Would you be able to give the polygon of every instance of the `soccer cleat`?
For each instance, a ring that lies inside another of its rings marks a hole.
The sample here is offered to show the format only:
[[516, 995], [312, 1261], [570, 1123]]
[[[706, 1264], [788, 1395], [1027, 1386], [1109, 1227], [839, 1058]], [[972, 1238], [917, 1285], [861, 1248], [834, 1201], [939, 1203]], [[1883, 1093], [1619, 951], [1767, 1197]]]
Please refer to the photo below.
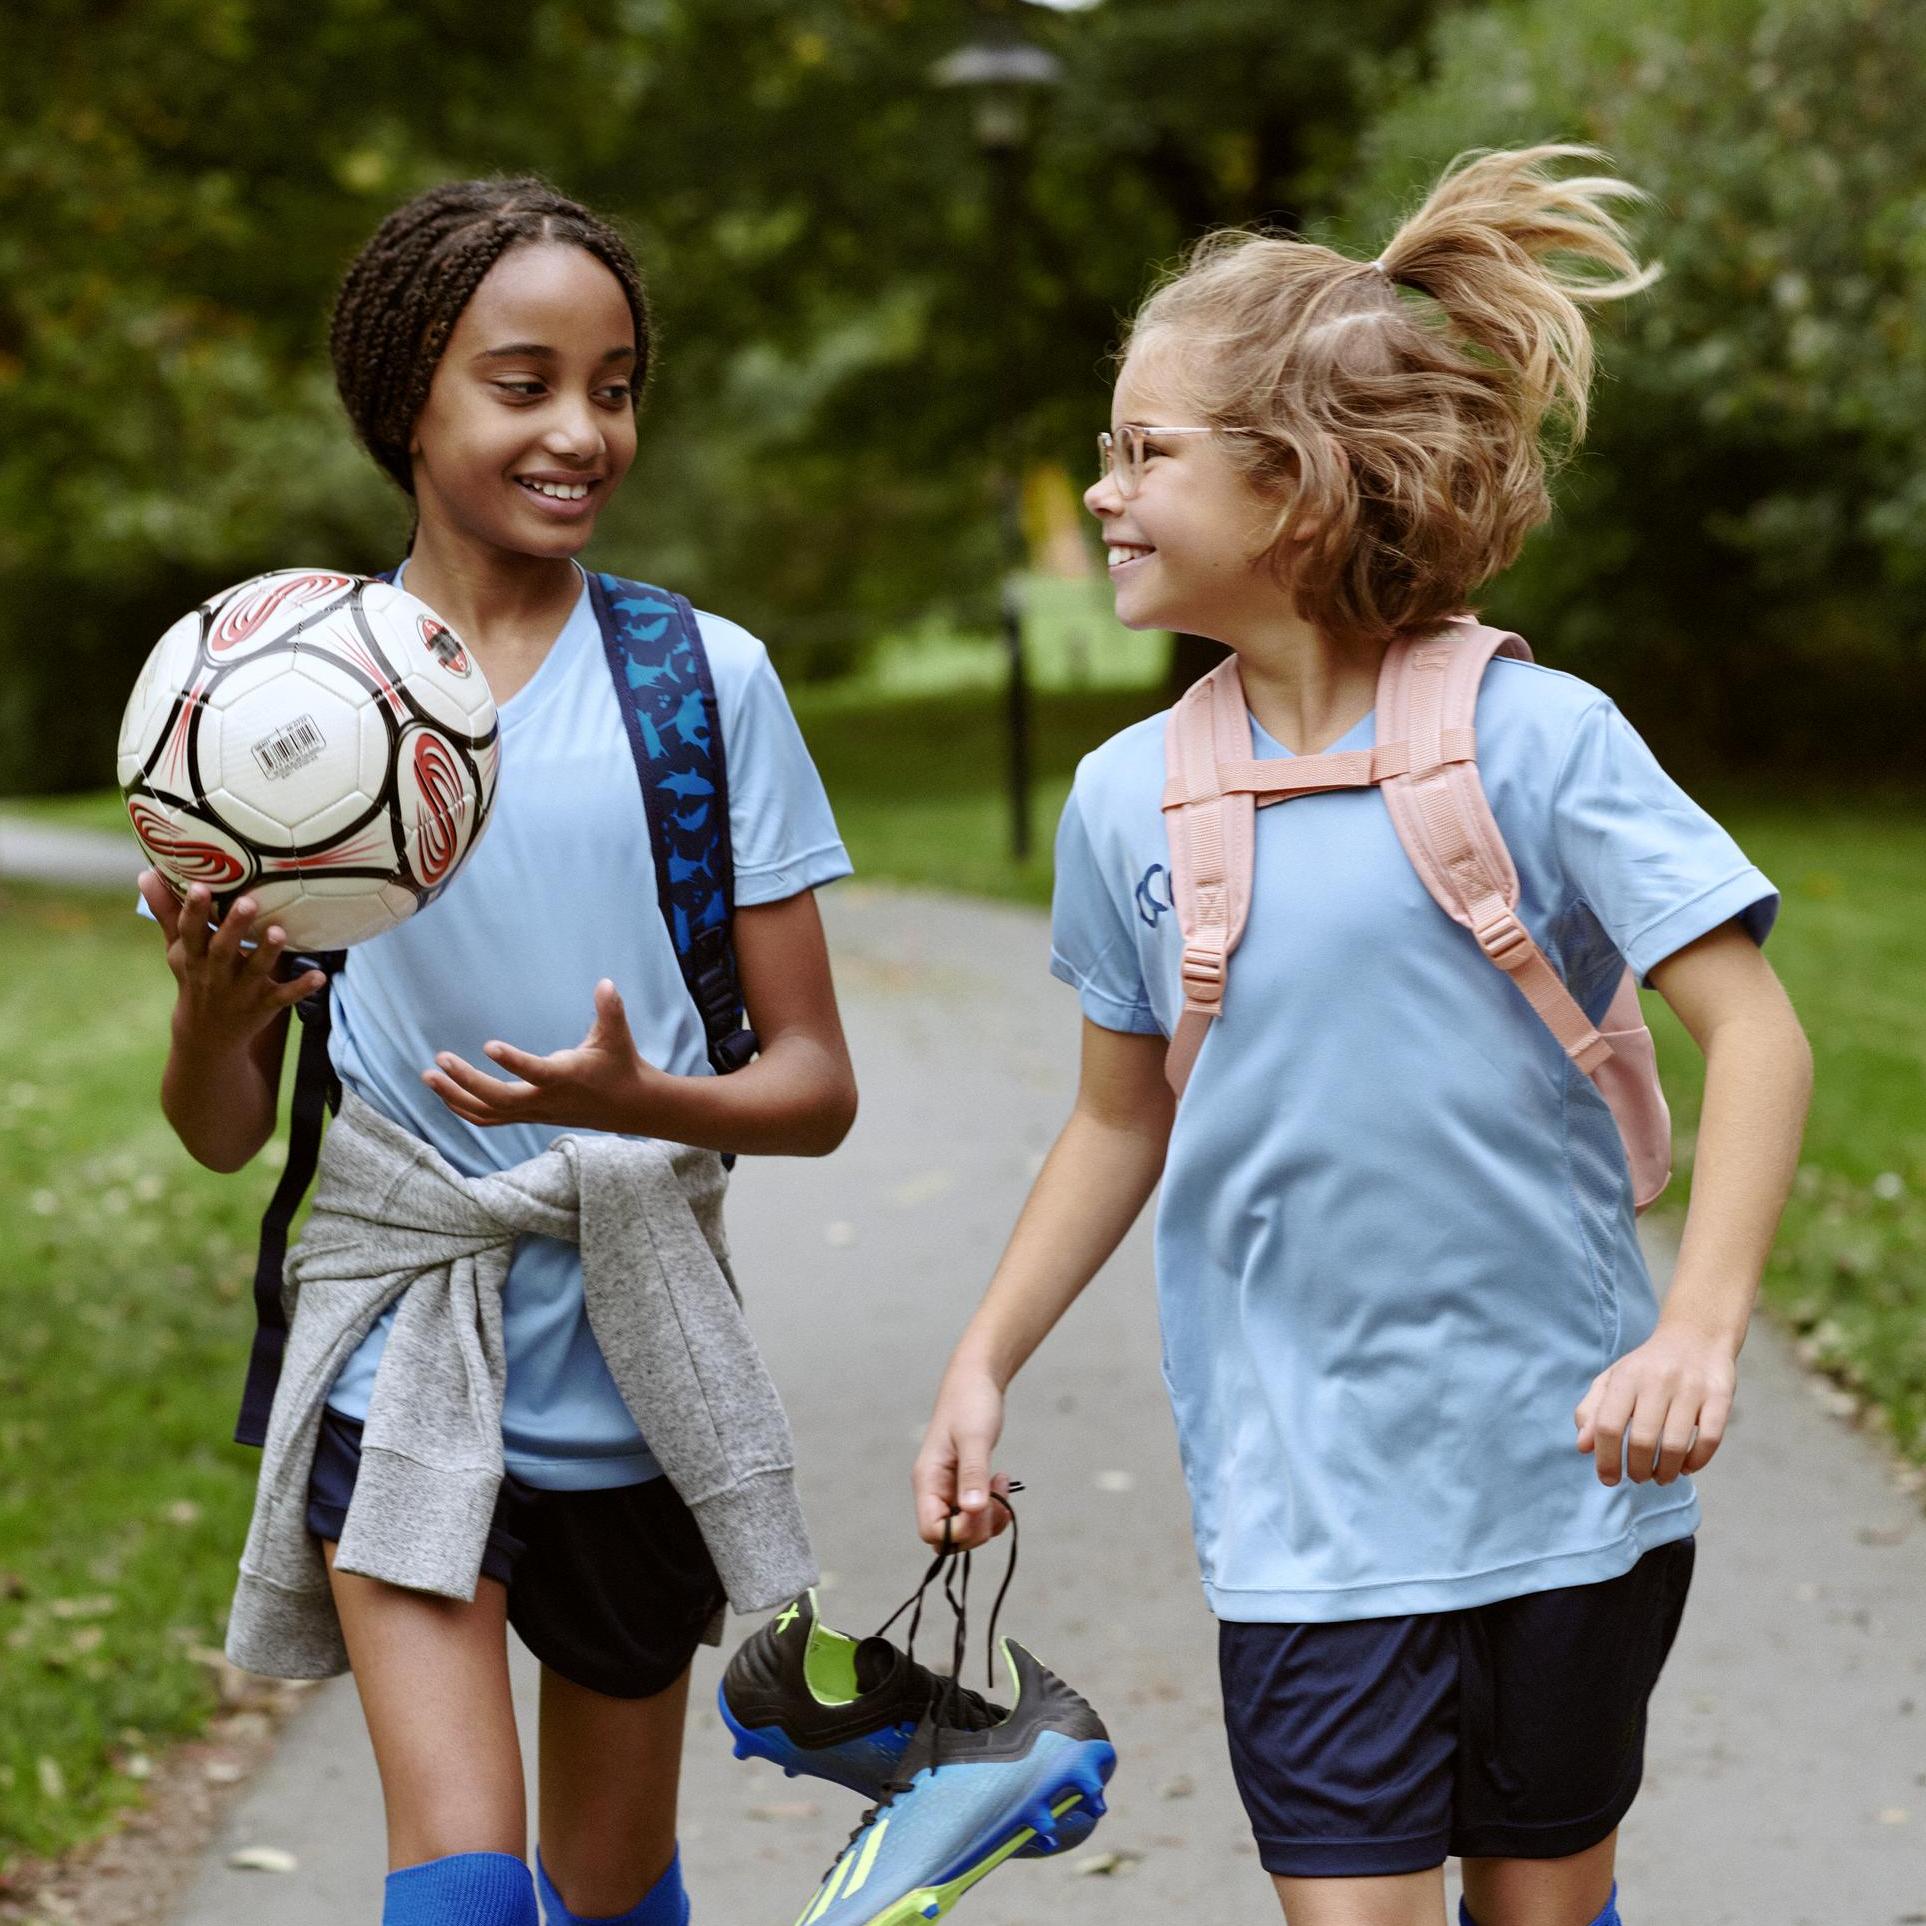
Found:
[[1103, 1791], [1117, 1756], [1101, 1720], [1092, 1707], [1012, 1639], [1000, 1644], [1013, 1687], [1013, 1708], [993, 1724], [971, 1728], [945, 1723], [947, 1692], [922, 1718], [904, 1750], [898, 1769], [799, 1917], [796, 1926], [910, 1926], [945, 1915], [967, 1891], [1009, 1857], [1062, 1843], [1066, 1817], [1075, 1812], [1088, 1832], [1105, 1809]]
[[[946, 1683], [883, 1637], [855, 1639], [822, 1623], [813, 1589], [794, 1600], [738, 1648], [719, 1686], [718, 1704], [738, 1758], [763, 1757], [779, 1765], [788, 1776], [806, 1774], [838, 1783], [874, 1802], [883, 1798], [916, 1728]], [[1004, 1715], [973, 1693], [965, 1694], [965, 1721], [978, 1710], [986, 1723]]]
[[[781, 1767], [786, 1776], [810, 1775], [844, 1786], [873, 1804], [886, 1800], [912, 1736], [939, 1695], [949, 1694], [943, 1719], [958, 1728], [981, 1729], [1006, 1719], [1007, 1709], [931, 1671], [881, 1635], [855, 1639], [822, 1622], [814, 1589], [794, 1600], [739, 1647], [718, 1687], [718, 1707], [737, 1758], [763, 1757]], [[1026, 1842], [1020, 1856], [1037, 1857], [1077, 1846], [1093, 1831], [1097, 1817], [1076, 1806], [1060, 1816], [1054, 1834]]]

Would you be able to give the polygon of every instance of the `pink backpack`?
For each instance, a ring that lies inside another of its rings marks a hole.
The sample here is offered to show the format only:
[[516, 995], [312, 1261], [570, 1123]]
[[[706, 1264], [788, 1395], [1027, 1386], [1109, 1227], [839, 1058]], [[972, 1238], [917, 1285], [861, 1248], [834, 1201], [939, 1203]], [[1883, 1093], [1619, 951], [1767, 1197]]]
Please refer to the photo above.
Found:
[[1636, 1207], [1642, 1212], [1666, 1188], [1671, 1168], [1670, 1122], [1633, 976], [1628, 968], [1600, 1028], [1594, 1028], [1515, 913], [1519, 881], [1478, 776], [1473, 719], [1480, 682], [1493, 654], [1532, 660], [1523, 639], [1460, 616], [1423, 639], [1395, 641], [1385, 655], [1377, 689], [1378, 743], [1374, 749], [1291, 758], [1254, 759], [1247, 707], [1234, 656], [1195, 684], [1173, 709], [1166, 730], [1167, 785], [1163, 801], [1171, 851], [1173, 897], [1182, 933], [1184, 1008], [1167, 1055], [1167, 1079], [1181, 1096], [1211, 1021], [1222, 1011], [1228, 961], [1242, 935], [1250, 899], [1255, 808], [1314, 791], [1379, 786], [1405, 852], [1439, 908], [1472, 933], [1490, 960], [1506, 973], [1576, 1066], [1593, 1078], [1618, 1123], [1628, 1157]]

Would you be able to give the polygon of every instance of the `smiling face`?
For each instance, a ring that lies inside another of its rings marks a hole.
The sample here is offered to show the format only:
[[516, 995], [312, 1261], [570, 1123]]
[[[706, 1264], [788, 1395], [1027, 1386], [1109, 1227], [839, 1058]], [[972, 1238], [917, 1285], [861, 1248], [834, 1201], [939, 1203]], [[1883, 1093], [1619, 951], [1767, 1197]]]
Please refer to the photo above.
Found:
[[[1113, 473], [1085, 491], [1085, 504], [1102, 524], [1119, 622], [1132, 629], [1163, 628], [1230, 640], [1262, 621], [1275, 619], [1283, 591], [1262, 552], [1273, 530], [1277, 504], [1257, 491], [1237, 461], [1232, 438], [1220, 433], [1145, 438], [1145, 456], [1135, 493], [1126, 500]], [[1195, 404], [1184, 399], [1172, 360], [1151, 343], [1132, 350], [1120, 375], [1113, 401], [1111, 433], [1124, 426], [1202, 426]]]
[[637, 439], [630, 385], [637, 356], [634, 321], [621, 285], [607, 267], [581, 247], [542, 242], [511, 247], [487, 272], [451, 332], [409, 446], [420, 516], [462, 540], [520, 555], [565, 559], [586, 546], [600, 512], [633, 461]]

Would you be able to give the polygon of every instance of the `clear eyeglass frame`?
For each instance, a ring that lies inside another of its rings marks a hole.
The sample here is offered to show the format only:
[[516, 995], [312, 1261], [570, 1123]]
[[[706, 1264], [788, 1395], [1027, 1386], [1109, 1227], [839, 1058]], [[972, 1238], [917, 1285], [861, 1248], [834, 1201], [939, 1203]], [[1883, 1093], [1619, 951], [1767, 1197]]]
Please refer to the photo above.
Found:
[[1218, 434], [1250, 435], [1259, 431], [1250, 428], [1209, 425], [1166, 426], [1124, 422], [1114, 436], [1110, 431], [1100, 431], [1097, 437], [1099, 456], [1099, 480], [1115, 475], [1120, 495], [1127, 501], [1134, 497], [1141, 483], [1146, 439]]

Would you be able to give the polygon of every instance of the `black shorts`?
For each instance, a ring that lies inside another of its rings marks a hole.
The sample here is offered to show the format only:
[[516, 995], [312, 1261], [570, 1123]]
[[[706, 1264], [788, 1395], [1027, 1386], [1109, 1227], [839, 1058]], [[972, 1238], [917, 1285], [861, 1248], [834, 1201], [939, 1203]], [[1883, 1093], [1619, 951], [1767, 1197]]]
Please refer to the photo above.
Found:
[[[684, 1672], [725, 1594], [694, 1517], [666, 1477], [602, 1490], [551, 1490], [534, 1488], [510, 1474], [505, 1474], [483, 1552], [482, 1573], [507, 1587], [507, 1619], [536, 1659], [576, 1684], [612, 1698], [649, 1698], [671, 1685]], [[324, 1408], [309, 1491], [307, 1527], [319, 1539], [338, 1542], [358, 1470], [362, 1423]]]
[[1556, 1858], [1587, 1850], [1613, 1832], [1636, 1796], [1642, 1772], [1647, 1702], [1679, 1626], [1696, 1553], [1691, 1537], [1652, 1549], [1621, 1577], [1440, 1613], [1316, 1624], [1222, 1623], [1220, 1665], [1233, 1769], [1266, 1869], [1287, 1876], [1328, 1877], [1404, 1874], [1440, 1865], [1446, 1856]]

